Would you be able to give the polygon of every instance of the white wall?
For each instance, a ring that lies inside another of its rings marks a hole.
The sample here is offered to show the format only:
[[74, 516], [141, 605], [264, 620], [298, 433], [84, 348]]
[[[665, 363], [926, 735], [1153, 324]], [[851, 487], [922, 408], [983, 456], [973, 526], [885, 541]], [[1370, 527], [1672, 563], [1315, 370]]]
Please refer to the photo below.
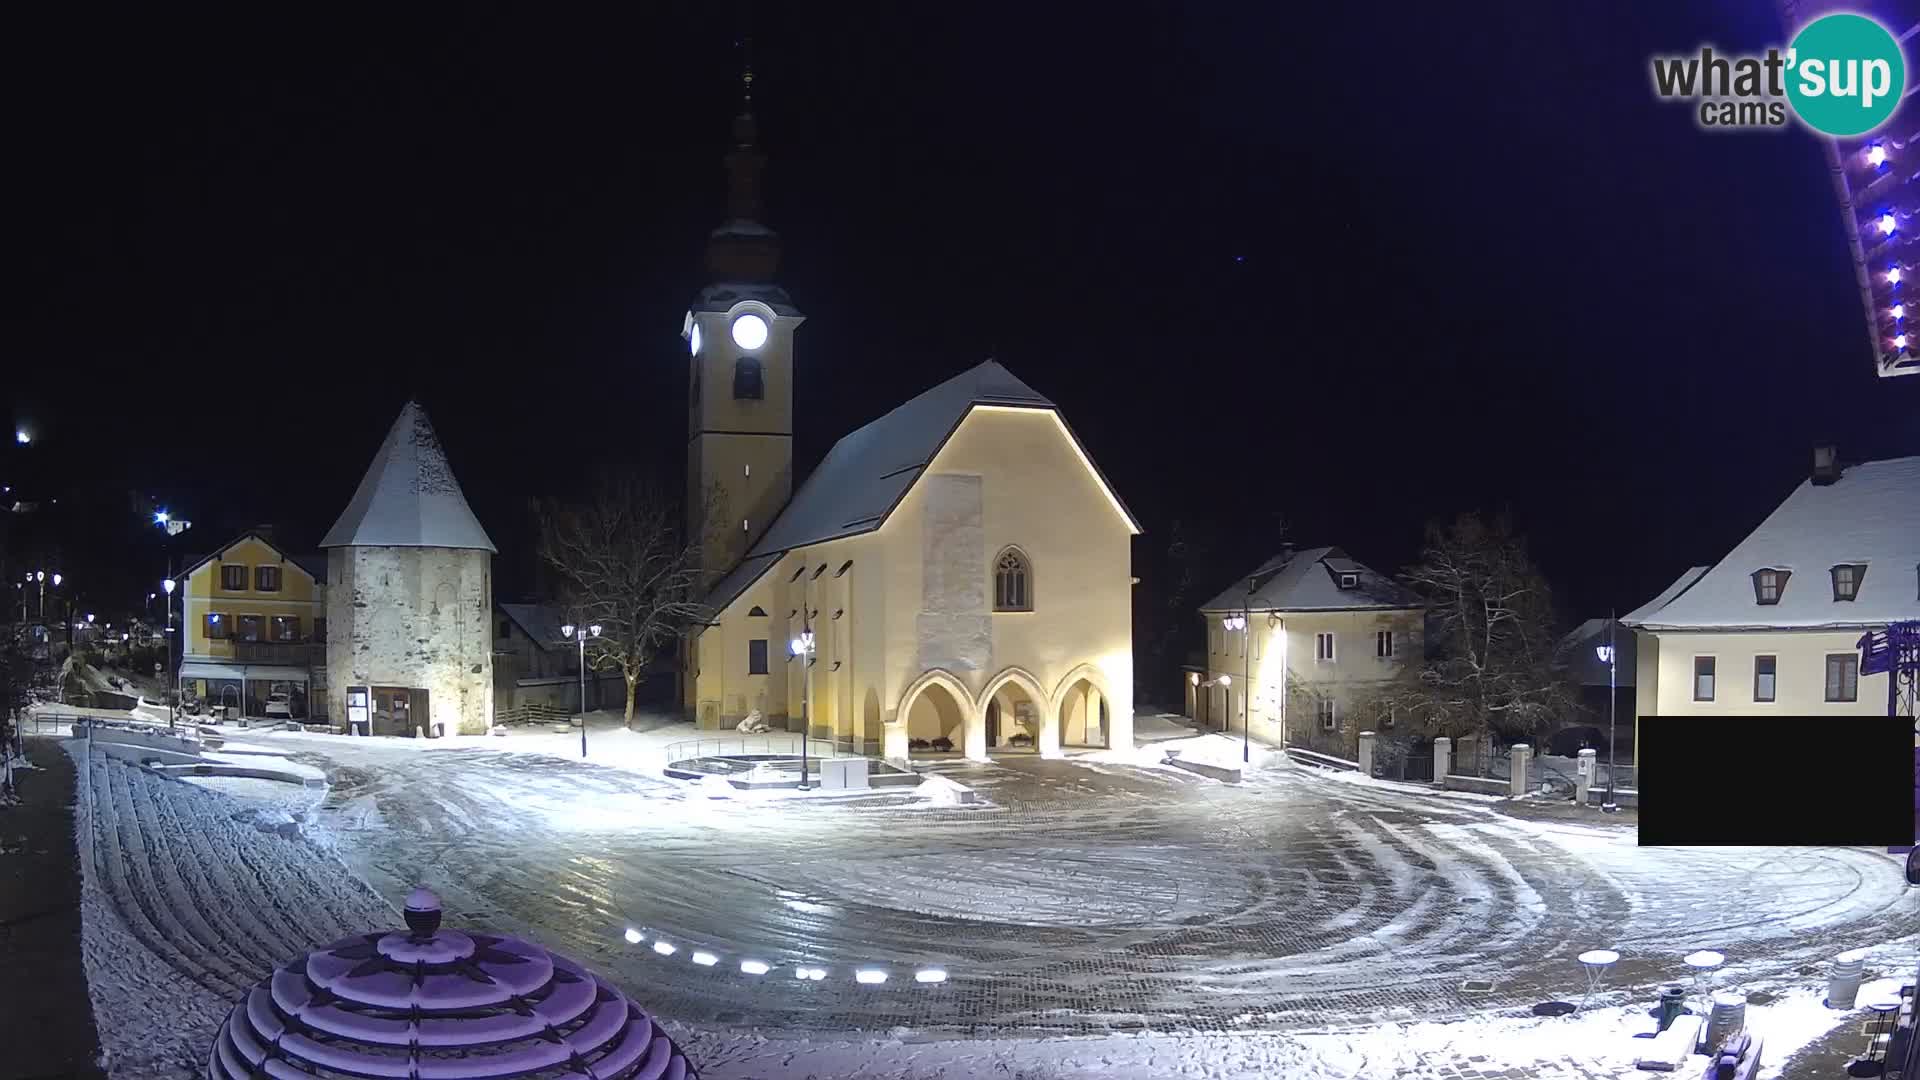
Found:
[[[1856, 644], [1864, 631], [1843, 631], [1779, 631], [1742, 633], [1666, 632], [1639, 634], [1642, 671], [1652, 667], [1655, 680], [1650, 688], [1645, 677], [1639, 683], [1639, 708], [1648, 715], [1886, 715], [1887, 675], [1859, 676], [1857, 700], [1850, 702], [1825, 701], [1825, 657], [1830, 654], [1860, 655]], [[1776, 656], [1776, 701], [1755, 702], [1754, 660], [1759, 654]], [[1715, 689], [1713, 701], [1694, 701], [1694, 658], [1700, 656], [1715, 656]]]

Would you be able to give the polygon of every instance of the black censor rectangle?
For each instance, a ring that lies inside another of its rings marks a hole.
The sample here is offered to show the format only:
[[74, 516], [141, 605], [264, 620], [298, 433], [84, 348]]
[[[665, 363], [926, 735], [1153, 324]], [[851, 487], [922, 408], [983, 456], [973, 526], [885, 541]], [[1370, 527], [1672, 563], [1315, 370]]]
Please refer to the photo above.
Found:
[[1912, 717], [1734, 715], [1726, 716], [1646, 716], [1639, 719], [1634, 772], [1641, 846], [1851, 846], [1902, 847], [1914, 845], [1920, 821], [1916, 776], [1920, 760], [1915, 748], [1915, 723]]

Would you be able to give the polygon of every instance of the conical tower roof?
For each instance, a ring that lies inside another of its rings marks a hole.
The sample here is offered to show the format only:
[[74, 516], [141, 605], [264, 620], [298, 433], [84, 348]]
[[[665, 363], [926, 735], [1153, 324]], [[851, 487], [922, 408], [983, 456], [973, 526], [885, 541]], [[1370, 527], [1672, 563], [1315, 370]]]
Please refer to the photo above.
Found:
[[415, 402], [408, 402], [394, 423], [349, 504], [322, 541], [321, 547], [367, 546], [437, 547], [497, 551], [465, 500], [425, 411]]

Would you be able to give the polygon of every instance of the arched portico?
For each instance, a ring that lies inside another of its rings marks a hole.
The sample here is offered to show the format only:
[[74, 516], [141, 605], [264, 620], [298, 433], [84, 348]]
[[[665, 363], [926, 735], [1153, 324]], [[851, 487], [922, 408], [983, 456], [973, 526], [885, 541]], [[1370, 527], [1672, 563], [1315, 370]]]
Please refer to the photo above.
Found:
[[943, 669], [932, 669], [922, 674], [903, 691], [893, 724], [888, 725], [887, 757], [908, 757], [908, 742], [913, 739], [947, 738], [974, 760], [986, 760], [985, 730], [973, 696], [958, 677]]
[[1095, 665], [1088, 663], [1077, 666], [1060, 681], [1053, 696], [1057, 745], [1084, 747], [1111, 747], [1114, 743], [1113, 696], [1104, 672]]
[[[989, 680], [976, 705], [990, 750], [996, 746], [1012, 747], [1011, 739], [1014, 734], [1025, 733], [1033, 739], [1032, 748], [1045, 757], [1059, 757], [1060, 744], [1057, 714], [1051, 699], [1037, 678], [1024, 668], [1014, 666], [1004, 669]], [[1021, 732], [1020, 705], [1027, 702], [1033, 730]], [[996, 725], [986, 723], [990, 707], [998, 716], [1000, 722]]]

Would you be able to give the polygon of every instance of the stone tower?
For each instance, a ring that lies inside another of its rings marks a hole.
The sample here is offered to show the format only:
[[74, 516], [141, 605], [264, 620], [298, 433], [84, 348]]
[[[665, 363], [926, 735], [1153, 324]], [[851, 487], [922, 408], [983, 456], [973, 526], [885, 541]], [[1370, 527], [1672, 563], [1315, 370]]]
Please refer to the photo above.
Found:
[[485, 733], [492, 725], [491, 561], [496, 549], [468, 506], [425, 412], [411, 401], [401, 411], [350, 502], [321, 543], [328, 555], [327, 667], [331, 699], [346, 708], [359, 693], [370, 712], [372, 734]]
[[780, 255], [779, 237], [762, 223], [760, 176], [766, 160], [759, 149], [751, 99], [751, 68], [743, 74], [741, 110], [733, 122], [731, 148], [724, 160], [729, 183], [727, 219], [709, 237], [706, 264], [711, 283], [698, 294], [685, 319], [682, 334], [690, 351], [688, 478], [689, 536], [701, 540], [702, 570], [708, 583], [732, 568], [790, 498], [792, 487], [793, 382], [792, 333], [805, 318], [775, 281]]

